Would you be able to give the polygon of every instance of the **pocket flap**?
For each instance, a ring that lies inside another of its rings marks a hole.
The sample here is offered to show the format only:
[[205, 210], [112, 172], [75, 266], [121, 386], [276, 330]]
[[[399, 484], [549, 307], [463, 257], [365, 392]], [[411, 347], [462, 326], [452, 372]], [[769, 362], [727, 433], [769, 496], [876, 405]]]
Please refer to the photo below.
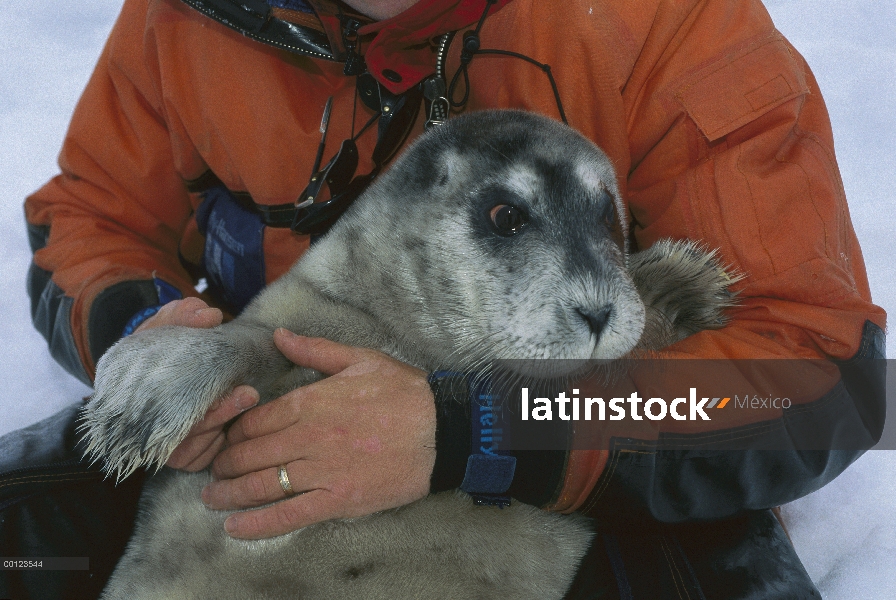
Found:
[[726, 56], [698, 72], [695, 77], [676, 94], [677, 98], [706, 137], [711, 141], [717, 140], [787, 101], [808, 92], [805, 75], [782, 38], [777, 34], [774, 38], [764, 40], [759, 46], [752, 46], [737, 54]]

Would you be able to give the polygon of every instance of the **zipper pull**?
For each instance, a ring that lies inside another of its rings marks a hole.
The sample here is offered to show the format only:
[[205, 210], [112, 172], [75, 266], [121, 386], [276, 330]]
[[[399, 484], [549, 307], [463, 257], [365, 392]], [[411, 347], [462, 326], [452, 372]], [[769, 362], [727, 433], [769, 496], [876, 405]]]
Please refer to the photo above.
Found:
[[366, 65], [363, 57], [357, 52], [358, 40], [358, 31], [361, 25], [358, 20], [348, 17], [344, 17], [342, 21], [342, 41], [347, 53], [343, 73], [347, 76], [358, 76], [366, 70]]
[[428, 119], [424, 125], [425, 129], [442, 124], [446, 121], [448, 116], [449, 104], [446, 95], [446, 85], [444, 79], [438, 75], [434, 75], [423, 81], [423, 94], [427, 101], [428, 109]]

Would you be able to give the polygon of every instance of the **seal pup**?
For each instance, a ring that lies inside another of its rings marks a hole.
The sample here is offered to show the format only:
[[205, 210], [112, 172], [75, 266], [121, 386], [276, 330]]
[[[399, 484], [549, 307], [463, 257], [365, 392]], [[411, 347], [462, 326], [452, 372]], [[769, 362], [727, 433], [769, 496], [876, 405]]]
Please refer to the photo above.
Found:
[[435, 494], [403, 507], [358, 518], [323, 522], [276, 538], [253, 541], [229, 539], [222, 526], [228, 512], [207, 510], [199, 496], [211, 474], [178, 472], [161, 466], [216, 399], [241, 383], [255, 386], [264, 402], [322, 376], [288, 362], [274, 347], [271, 334], [279, 326], [301, 334], [377, 349], [423, 369], [476, 370], [496, 358], [616, 359], [648, 343], [659, 347], [701, 329], [721, 326], [731, 280], [713, 256], [688, 243], [665, 242], [627, 258], [625, 211], [611, 163], [600, 149], [570, 128], [540, 116], [517, 111], [489, 111], [459, 117], [422, 135], [354, 204], [288, 273], [263, 291], [236, 320], [210, 330], [163, 326], [119, 340], [99, 361], [93, 398], [83, 411], [83, 426], [90, 456], [103, 462], [108, 473], [123, 477], [142, 465], [161, 470], [146, 483], [134, 534], [102, 598], [494, 598], [562, 598], [592, 537], [586, 518], [548, 513], [515, 501], [510, 508], [478, 507], [462, 492]]

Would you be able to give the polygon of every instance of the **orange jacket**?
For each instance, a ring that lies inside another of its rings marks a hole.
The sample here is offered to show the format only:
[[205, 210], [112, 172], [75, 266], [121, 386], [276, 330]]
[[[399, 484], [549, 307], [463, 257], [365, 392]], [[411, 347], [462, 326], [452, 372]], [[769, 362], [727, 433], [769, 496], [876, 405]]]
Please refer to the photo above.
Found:
[[[570, 124], [603, 148], [614, 162], [629, 210], [633, 247], [644, 248], [663, 237], [695, 239], [720, 250], [723, 261], [747, 275], [738, 286], [740, 304], [726, 329], [697, 333], [669, 350], [673, 356], [782, 358], [797, 357], [851, 358], [859, 349], [867, 321], [884, 328], [885, 312], [872, 303], [862, 257], [850, 220], [835, 158], [828, 116], [816, 82], [802, 58], [777, 31], [758, 0], [567, 0], [562, 3], [510, 0], [499, 2], [482, 27], [482, 46], [518, 52], [550, 65]], [[256, 203], [275, 205], [294, 201], [308, 182], [320, 135], [318, 129], [326, 98], [334, 96], [325, 162], [351, 134], [355, 80], [342, 75], [342, 64], [298, 55], [251, 39], [176, 0], [127, 0], [75, 114], [60, 156], [62, 173], [26, 200], [26, 213], [36, 251], [31, 282], [36, 319], [68, 367], [92, 376], [95, 360], [117, 336], [106, 331], [111, 320], [119, 329], [133, 312], [159, 301], [145, 284], [157, 277], [192, 295], [204, 243], [194, 216], [201, 199], [184, 185], [211, 170], [230, 191], [248, 193]], [[436, 35], [476, 24], [485, 0], [422, 0], [405, 14], [361, 28], [361, 46], [372, 74], [391, 91], [400, 93], [434, 71]], [[499, 107], [521, 108], [558, 117], [550, 83], [538, 68], [521, 60], [479, 54], [471, 64], [468, 111]], [[553, 496], [552, 506], [569, 511], [584, 504], [609, 458], [605, 453], [573, 453], [565, 468], [565, 490]], [[264, 231], [265, 280], [275, 280], [308, 246], [308, 239], [283, 228]], [[317, 14], [277, 8], [275, 16], [326, 32], [337, 54], [343, 51], [334, 6], [327, 0], [309, 0]], [[361, 173], [369, 169], [375, 134], [372, 130], [360, 138]], [[449, 77], [459, 68], [459, 36], [447, 60]], [[355, 132], [371, 113], [359, 103]], [[413, 135], [422, 131], [422, 115]]]

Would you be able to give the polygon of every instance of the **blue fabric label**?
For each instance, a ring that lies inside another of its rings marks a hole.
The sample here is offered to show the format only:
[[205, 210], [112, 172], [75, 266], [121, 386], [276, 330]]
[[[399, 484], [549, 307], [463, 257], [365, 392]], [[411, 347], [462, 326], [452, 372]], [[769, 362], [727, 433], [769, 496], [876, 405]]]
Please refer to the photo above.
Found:
[[487, 499], [487, 495], [502, 495], [509, 489], [515, 473], [516, 459], [506, 450], [509, 433], [500, 394], [493, 388], [491, 377], [481, 376], [477, 378], [472, 378], [475, 382], [471, 387], [471, 454], [468, 459], [465, 476], [460, 488], [477, 498], [477, 502], [488, 504], [509, 505], [509, 499], [501, 498]]
[[505, 456], [511, 454], [506, 450], [509, 433], [509, 428], [505, 424], [504, 407], [499, 393], [492, 389], [491, 377], [480, 376], [477, 383], [471, 388], [471, 425], [472, 433], [471, 454], [479, 454], [489, 456]]
[[265, 271], [263, 249], [263, 238], [264, 226], [260, 215], [240, 205], [227, 189], [219, 186], [205, 192], [203, 200], [196, 213], [197, 226], [206, 239], [202, 265], [212, 294], [221, 297], [237, 314], [265, 287]]

